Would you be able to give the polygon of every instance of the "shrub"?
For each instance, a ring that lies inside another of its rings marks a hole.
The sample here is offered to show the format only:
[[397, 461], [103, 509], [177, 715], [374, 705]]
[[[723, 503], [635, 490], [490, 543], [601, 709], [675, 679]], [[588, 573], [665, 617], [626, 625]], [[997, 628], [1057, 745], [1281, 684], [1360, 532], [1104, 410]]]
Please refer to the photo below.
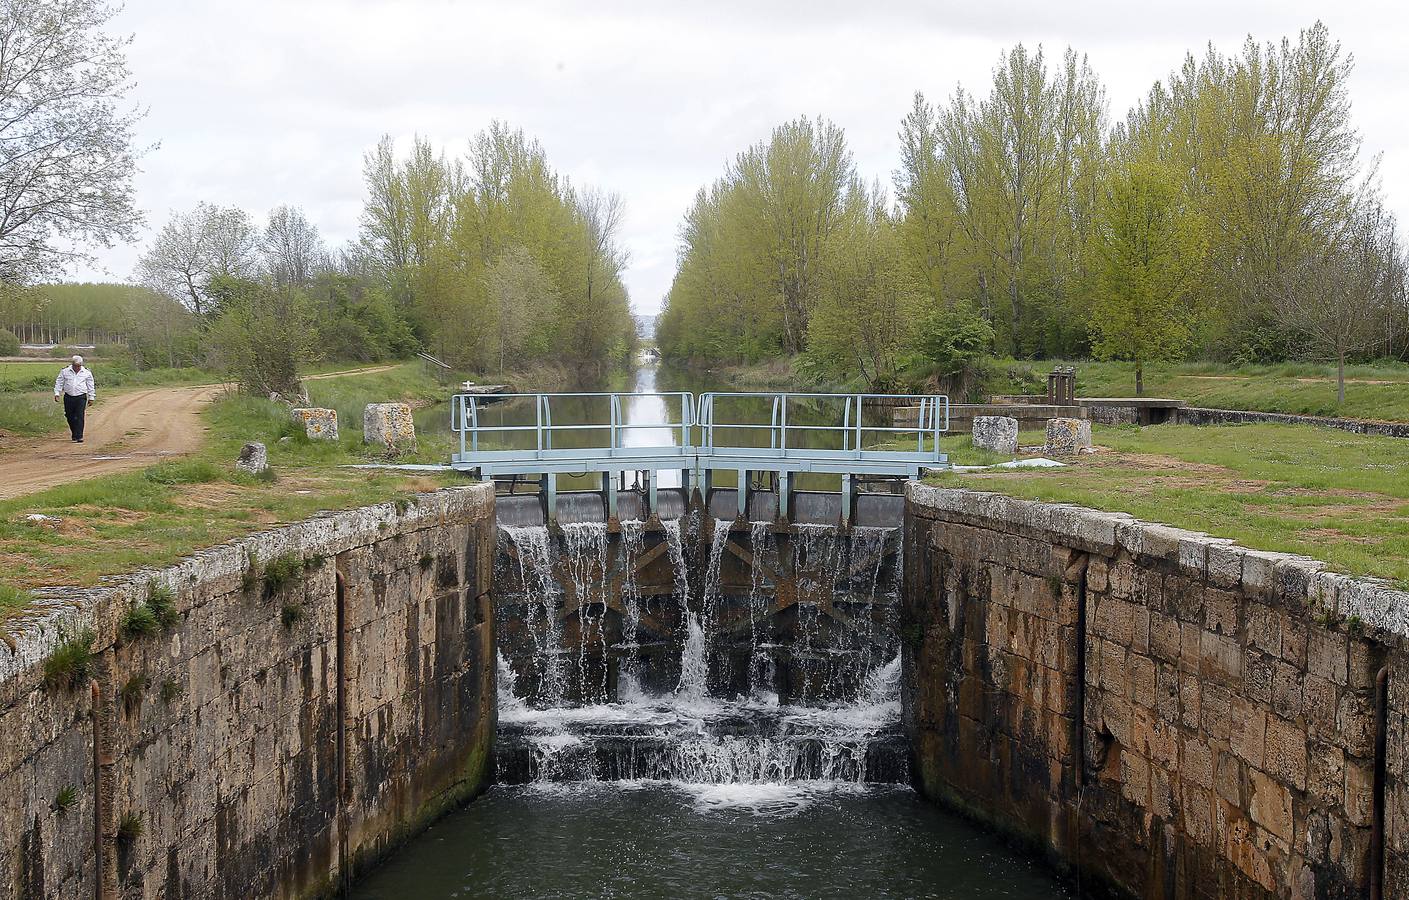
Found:
[[143, 833], [144, 828], [141, 814], [128, 811], [119, 820], [117, 830], [117, 838], [120, 842], [130, 845]]
[[269, 562], [264, 571], [263, 578], [265, 597], [272, 597], [296, 580], [302, 573], [304, 566], [303, 560], [299, 555], [292, 553], [287, 553], [279, 556]]
[[120, 632], [124, 638], [132, 639], [153, 636], [161, 631], [161, 624], [152, 608], [147, 603], [140, 603], [130, 607], [124, 615], [120, 625]]
[[303, 618], [304, 611], [301, 604], [292, 601], [288, 601], [283, 604], [281, 612], [281, 622], [286, 629], [290, 629], [299, 621]]
[[72, 636], [61, 639], [44, 662], [44, 684], [51, 689], [74, 689], [90, 676], [92, 665], [92, 644], [96, 636], [92, 629], [83, 629]]
[[51, 806], [56, 816], [63, 817], [73, 806], [77, 801], [78, 795], [77, 788], [71, 784], [65, 786], [58, 791]]
[[21, 343], [18, 337], [12, 332], [6, 329], [0, 328], [0, 356], [14, 356], [19, 354]]
[[152, 612], [163, 630], [169, 630], [175, 627], [180, 618], [175, 606], [175, 600], [173, 590], [168, 586], [158, 582], [150, 582], [149, 587], [149, 593], [145, 604]]

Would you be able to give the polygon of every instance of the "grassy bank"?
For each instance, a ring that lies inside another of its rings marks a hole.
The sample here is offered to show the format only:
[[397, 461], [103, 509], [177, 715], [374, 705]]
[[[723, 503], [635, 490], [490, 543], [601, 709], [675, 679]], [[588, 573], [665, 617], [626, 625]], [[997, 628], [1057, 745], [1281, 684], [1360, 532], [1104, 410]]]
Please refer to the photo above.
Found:
[[[1210, 363], [1173, 363], [1148, 366], [1144, 376], [1146, 396], [1182, 399], [1196, 406], [1250, 410], [1305, 415], [1336, 416], [1393, 421], [1409, 421], [1409, 365], [1388, 363], [1348, 366], [1346, 372], [1346, 403], [1337, 405], [1335, 366], [1304, 363], [1252, 366], [1232, 366]], [[1007, 366], [1009, 374], [1026, 365], [1040, 376], [1056, 365], [1076, 366], [1078, 397], [1134, 396], [1134, 377], [1132, 364], [1111, 362], [1042, 360]], [[986, 389], [992, 393], [1025, 393], [1034, 383], [1008, 375], [990, 380]]]
[[[262, 399], [235, 395], [217, 401], [203, 414], [211, 430], [206, 447], [196, 455], [134, 472], [76, 483], [0, 503], [0, 620], [23, 614], [27, 589], [45, 585], [92, 585], [105, 576], [173, 562], [193, 550], [312, 515], [317, 511], [350, 508], [459, 482], [459, 475], [416, 476], [398, 472], [347, 469], [341, 466], [382, 460], [376, 451], [362, 445], [361, 410], [367, 402], [397, 400], [419, 404], [443, 398], [445, 391], [427, 383], [412, 363], [381, 372], [308, 382], [313, 402], [339, 410], [341, 436], [337, 442], [312, 442], [291, 419], [287, 406]], [[258, 479], [235, 472], [234, 461], [242, 444], [253, 439], [267, 444], [275, 480]], [[449, 451], [448, 435], [427, 433], [418, 451], [402, 460], [443, 462]], [[34, 527], [23, 521], [30, 512], [62, 518], [57, 531]]]
[[1075, 459], [1068, 468], [948, 474], [933, 479], [941, 484], [1002, 492], [1029, 499], [1075, 503], [1226, 537], [1253, 548], [1298, 553], [1321, 559], [1340, 572], [1389, 578], [1409, 588], [1409, 441], [1356, 435], [1304, 426], [1251, 425], [1214, 427], [1164, 426], [1145, 428], [1096, 426], [1094, 440], [1104, 451]]

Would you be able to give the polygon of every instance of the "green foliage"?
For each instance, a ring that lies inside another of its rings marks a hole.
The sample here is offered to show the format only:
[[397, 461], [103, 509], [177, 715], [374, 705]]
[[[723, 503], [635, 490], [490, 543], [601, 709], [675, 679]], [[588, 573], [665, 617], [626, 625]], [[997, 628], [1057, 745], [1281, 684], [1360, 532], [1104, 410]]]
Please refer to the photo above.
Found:
[[300, 294], [286, 291], [276, 291], [260, 283], [222, 276], [211, 283], [210, 292], [217, 299], [221, 313], [208, 327], [207, 338], [212, 366], [237, 382], [244, 391], [262, 397], [271, 393], [296, 394], [299, 386], [298, 368], [313, 357], [314, 341], [307, 308]]
[[72, 690], [87, 680], [91, 673], [93, 656], [92, 645], [97, 635], [90, 629], [83, 629], [72, 635], [62, 638], [44, 661], [44, 684], [51, 690]]
[[542, 147], [519, 131], [496, 121], [473, 139], [466, 160], [448, 160], [418, 138], [406, 159], [398, 159], [389, 136], [366, 158], [364, 172], [368, 195], [363, 218], [363, 243], [369, 262], [433, 354], [448, 361], [481, 372], [534, 364], [550, 357], [590, 373], [623, 362], [636, 341], [622, 277], [626, 256], [616, 243], [623, 212], [618, 198], [575, 188], [553, 170]]
[[151, 610], [160, 626], [164, 630], [170, 630], [176, 626], [180, 617], [175, 607], [175, 598], [174, 593], [170, 587], [158, 582], [150, 582], [146, 606]]
[[184, 691], [184, 687], [179, 682], [169, 677], [162, 682], [159, 694], [160, 698], [164, 705], [169, 705], [181, 696]]
[[328, 359], [369, 362], [410, 356], [420, 346], [403, 313], [385, 287], [367, 279], [331, 272], [318, 275], [306, 289], [307, 305], [317, 339], [316, 343], [319, 355]]
[[222, 473], [211, 461], [199, 459], [164, 461], [144, 470], [143, 476], [146, 480], [157, 484], [170, 485], [211, 483], [222, 479]]
[[77, 803], [78, 793], [76, 786], [69, 784], [61, 788], [56, 795], [51, 805], [52, 810], [56, 816], [61, 818]]
[[136, 673], [128, 678], [121, 687], [119, 692], [126, 711], [130, 714], [135, 713], [140, 707], [146, 691], [150, 685], [150, 678], [144, 673]]
[[[848, 291], [870, 291], [872, 302], [895, 302], [897, 293], [908, 294], [883, 268], [880, 251], [853, 265], [846, 255], [865, 245], [867, 230], [880, 235], [875, 196], [860, 182], [842, 130], [832, 122], [803, 117], [776, 127], [768, 140], [747, 148], [708, 190], [700, 190], [685, 217], [679, 266], [657, 326], [657, 341], [664, 355], [678, 358], [744, 362], [805, 350], [810, 320], [829, 283], [833, 290], [827, 312], [839, 327], [858, 327], [857, 317], [846, 318], [844, 304], [857, 298]], [[838, 370], [849, 362], [836, 346], [819, 348], [820, 357]], [[848, 288], [840, 282], [847, 277], [869, 283]], [[890, 340], [879, 335], [876, 345], [885, 347]], [[834, 271], [828, 277], [822, 269], [830, 263]]]
[[964, 306], [933, 309], [921, 319], [915, 347], [924, 358], [935, 365], [940, 373], [952, 376], [963, 371], [987, 353], [994, 340], [994, 329], [982, 316]]
[[272, 597], [293, 583], [302, 576], [304, 569], [304, 561], [300, 555], [290, 552], [275, 557], [265, 566], [263, 574], [263, 589], [266, 597]]
[[143, 816], [138, 812], [128, 811], [119, 818], [117, 829], [117, 837], [118, 841], [129, 846], [141, 836], [144, 830]]
[[4, 328], [0, 328], [0, 356], [13, 356], [19, 354], [21, 342], [19, 338], [12, 332]]
[[145, 603], [139, 603], [131, 607], [125, 612], [120, 624], [120, 632], [125, 638], [132, 639], [153, 636], [160, 633], [162, 627], [156, 614], [150, 606]]
[[1172, 171], [1157, 163], [1137, 157], [1109, 180], [1099, 207], [1091, 248], [1092, 296], [1090, 325], [1094, 336], [1093, 350], [1100, 359], [1128, 359], [1135, 363], [1135, 393], [1143, 394], [1143, 366], [1150, 361], [1174, 358], [1187, 346], [1191, 330], [1191, 296], [1194, 292], [1204, 252], [1203, 222], [1190, 208]]
[[304, 617], [304, 608], [302, 604], [294, 601], [285, 601], [282, 606], [281, 611], [281, 623], [285, 629], [290, 629]]

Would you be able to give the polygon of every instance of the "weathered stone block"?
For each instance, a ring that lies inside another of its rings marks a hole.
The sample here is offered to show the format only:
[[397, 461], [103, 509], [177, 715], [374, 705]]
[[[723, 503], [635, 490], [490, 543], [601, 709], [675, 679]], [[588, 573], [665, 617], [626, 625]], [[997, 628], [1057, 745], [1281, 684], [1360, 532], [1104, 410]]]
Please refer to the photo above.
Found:
[[269, 469], [267, 447], [262, 442], [248, 442], [242, 447], [234, 468], [238, 471], [253, 475], [260, 475]]
[[293, 408], [292, 413], [295, 420], [304, 426], [307, 437], [312, 440], [323, 440], [336, 441], [339, 437], [337, 411], [332, 409], [307, 407], [309, 408]]
[[1291, 795], [1288, 789], [1264, 773], [1255, 769], [1250, 772], [1252, 787], [1252, 796], [1249, 810], [1252, 820], [1285, 842], [1291, 842], [1293, 835], [1293, 824]]
[[1046, 421], [1044, 452], [1049, 455], [1074, 455], [1083, 450], [1088, 450], [1092, 447], [1090, 421], [1082, 419], [1054, 418]]
[[1007, 455], [1015, 455], [1017, 451], [1018, 422], [1016, 418], [1001, 416], [975, 416], [972, 423], [972, 444], [976, 448]]
[[392, 452], [403, 452], [414, 448], [416, 444], [416, 432], [411, 408], [407, 403], [390, 402], [368, 404], [364, 410], [363, 425], [364, 443], [382, 447]]

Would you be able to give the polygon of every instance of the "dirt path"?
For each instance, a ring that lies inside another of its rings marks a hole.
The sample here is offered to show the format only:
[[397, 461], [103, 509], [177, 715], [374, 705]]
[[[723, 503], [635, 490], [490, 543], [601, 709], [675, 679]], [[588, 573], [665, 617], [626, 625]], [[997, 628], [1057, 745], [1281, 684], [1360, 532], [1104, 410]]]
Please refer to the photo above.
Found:
[[[88, 412], [83, 445], [70, 442], [67, 432], [17, 442], [0, 450], [0, 498], [10, 498], [72, 481], [147, 466], [164, 457], [192, 453], [203, 444], [206, 429], [199, 417], [200, 410], [225, 388], [216, 384], [192, 387], [163, 387], [138, 390], [102, 398]], [[62, 424], [62, 407], [55, 403], [55, 418]]]
[[[84, 444], [72, 444], [63, 424], [62, 406], [54, 404], [55, 421], [62, 431], [40, 438], [18, 440], [0, 447], [0, 499], [12, 498], [65, 483], [145, 467], [164, 458], [192, 453], [203, 445], [207, 429], [200, 417], [201, 409], [227, 388], [223, 384], [186, 387], [156, 387], [102, 396], [88, 412]], [[379, 373], [395, 367], [386, 365], [308, 376], [305, 380], [324, 379], [347, 375]]]

